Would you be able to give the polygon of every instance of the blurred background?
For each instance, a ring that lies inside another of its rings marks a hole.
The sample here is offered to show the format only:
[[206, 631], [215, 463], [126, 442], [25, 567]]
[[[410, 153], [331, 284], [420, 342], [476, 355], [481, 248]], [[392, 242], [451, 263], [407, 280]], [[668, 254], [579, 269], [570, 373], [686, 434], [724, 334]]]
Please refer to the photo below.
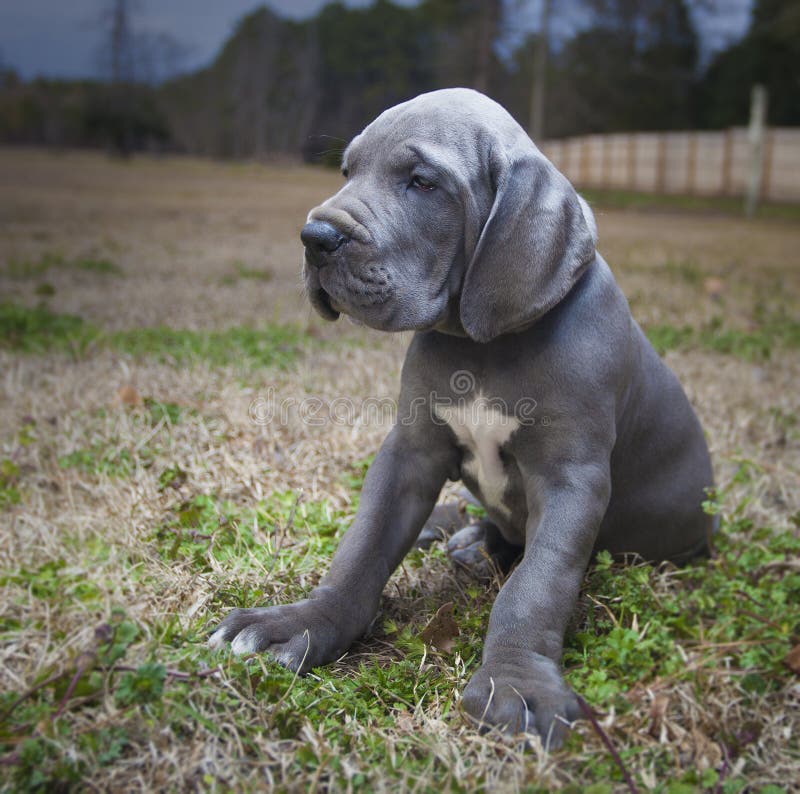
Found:
[[[424, 91], [455, 85], [475, 87], [500, 101], [539, 142], [588, 136], [579, 149], [552, 149], [548, 152], [573, 180], [584, 185], [737, 194], [744, 190], [750, 166], [745, 138], [678, 137], [600, 140], [596, 136], [622, 133], [727, 130], [748, 125], [753, 107], [753, 85], [765, 86], [756, 111], [770, 128], [800, 126], [800, 4], [795, 0], [420, 0], [330, 3], [277, 0], [265, 6], [243, 0], [223, 4], [208, 0], [80, 0], [66, 4], [34, 0], [0, 5], [0, 143], [103, 148], [122, 156], [137, 151], [182, 153], [219, 158], [294, 158], [335, 163], [345, 142], [383, 109]], [[796, 160], [800, 139], [793, 135], [764, 135], [760, 192], [771, 198], [800, 198], [800, 169]], [[719, 161], [709, 166], [704, 145]], [[714, 173], [688, 173], [704, 164]], [[773, 172], [782, 184], [771, 186]]]

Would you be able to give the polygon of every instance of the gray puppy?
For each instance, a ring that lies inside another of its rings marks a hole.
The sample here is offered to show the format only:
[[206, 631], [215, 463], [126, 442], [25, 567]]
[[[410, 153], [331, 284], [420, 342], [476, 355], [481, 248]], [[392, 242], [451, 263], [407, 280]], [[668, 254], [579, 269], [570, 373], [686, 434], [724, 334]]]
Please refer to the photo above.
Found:
[[463, 708], [478, 724], [513, 731], [536, 731], [552, 748], [562, 743], [567, 724], [578, 716], [577, 700], [559, 672], [564, 634], [593, 550], [638, 554], [647, 559], [683, 562], [706, 551], [712, 523], [700, 507], [713, 476], [702, 429], [679, 383], [645, 339], [603, 258], [595, 251], [596, 227], [588, 206], [503, 108], [483, 95], [465, 88], [428, 93], [385, 111], [349, 144], [343, 159], [344, 187], [311, 213], [301, 236], [305, 246], [304, 278], [311, 303], [330, 321], [345, 313], [370, 327], [388, 331], [415, 330], [403, 368], [398, 420], [369, 468], [357, 514], [321, 583], [300, 603], [230, 612], [209, 640], [214, 647], [230, 641], [235, 653], [267, 651], [288, 668], [306, 670], [338, 658], [367, 629], [377, 612], [384, 585], [425, 526], [446, 480], [462, 480], [485, 507], [488, 519], [456, 536], [453, 555], [466, 559], [477, 549], [508, 560], [515, 550], [523, 556], [501, 589], [491, 613], [482, 663], [463, 692]]

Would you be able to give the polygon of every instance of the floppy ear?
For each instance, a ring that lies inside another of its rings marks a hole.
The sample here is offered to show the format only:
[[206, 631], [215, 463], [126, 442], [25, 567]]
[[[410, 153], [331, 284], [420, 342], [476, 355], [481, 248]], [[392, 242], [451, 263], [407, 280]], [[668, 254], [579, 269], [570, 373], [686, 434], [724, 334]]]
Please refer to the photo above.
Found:
[[463, 327], [471, 338], [479, 342], [486, 342], [499, 335], [519, 330], [535, 321], [562, 300], [594, 258], [596, 234], [590, 230], [579, 199], [571, 185], [528, 140], [527, 144], [492, 154], [489, 165], [491, 181], [496, 188], [493, 206], [479, 238], [472, 258], [467, 267], [460, 300], [460, 314]]

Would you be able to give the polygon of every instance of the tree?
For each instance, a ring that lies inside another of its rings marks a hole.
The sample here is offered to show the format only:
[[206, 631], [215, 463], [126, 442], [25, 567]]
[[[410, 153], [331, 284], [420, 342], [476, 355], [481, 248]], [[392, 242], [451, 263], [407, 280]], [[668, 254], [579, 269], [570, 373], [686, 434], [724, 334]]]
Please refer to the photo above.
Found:
[[557, 136], [590, 132], [684, 128], [692, 125], [692, 101], [698, 55], [697, 38], [684, 0], [586, 0], [592, 23], [569, 39], [555, 59], [554, 84], [547, 110], [549, 134]]
[[101, 71], [112, 84], [131, 83], [135, 81], [135, 63], [136, 61], [132, 17], [138, 0], [105, 0], [98, 18], [98, 26], [101, 36], [99, 55]]
[[104, 0], [98, 23], [101, 36], [100, 54], [101, 68], [107, 80], [104, 90], [92, 92], [85, 109], [85, 122], [87, 133], [91, 138], [102, 137], [112, 153], [127, 158], [136, 148], [140, 148], [148, 141], [163, 141], [167, 136], [166, 128], [153, 96], [144, 86], [146, 55], [155, 55], [143, 46], [144, 41], [134, 30], [133, 15], [139, 7], [139, 0]]
[[480, 8], [480, 12], [474, 14], [474, 18], [477, 28], [477, 39], [475, 73], [473, 83], [475, 89], [484, 93], [489, 93], [494, 60], [494, 47], [498, 32], [501, 10], [501, 0], [484, 0]]
[[317, 108], [320, 75], [318, 50], [315, 40], [315, 32], [310, 24], [291, 22], [262, 7], [244, 17], [213, 63], [207, 69], [168, 81], [159, 91], [163, 108], [177, 141], [188, 151], [204, 155], [263, 158], [275, 153], [297, 154], [310, 129]]
[[549, 59], [550, 41], [550, 30], [549, 23], [551, 12], [552, 0], [541, 0], [540, 25], [535, 47], [535, 63], [532, 84], [532, 88], [529, 131], [534, 140], [544, 139], [545, 132], [547, 68]]
[[747, 123], [751, 89], [754, 83], [764, 84], [768, 92], [768, 120], [770, 124], [792, 126], [800, 125], [800, 6], [796, 0], [755, 0], [750, 27], [744, 39], [718, 54], [709, 67], [700, 88], [701, 121], [707, 127], [721, 127]]
[[485, 93], [492, 94], [503, 84], [504, 70], [494, 51], [497, 41], [503, 32], [504, 4], [499, 0], [423, 0], [418, 7], [418, 13], [423, 22], [426, 56], [431, 68], [432, 87], [470, 86]]
[[319, 102], [313, 123], [318, 131], [332, 137], [347, 140], [384, 109], [433, 87], [431, 51], [426, 45], [432, 35], [425, 27], [420, 10], [402, 8], [384, 0], [379, 0], [369, 7], [349, 9], [338, 3], [326, 6], [312, 23], [319, 43]]

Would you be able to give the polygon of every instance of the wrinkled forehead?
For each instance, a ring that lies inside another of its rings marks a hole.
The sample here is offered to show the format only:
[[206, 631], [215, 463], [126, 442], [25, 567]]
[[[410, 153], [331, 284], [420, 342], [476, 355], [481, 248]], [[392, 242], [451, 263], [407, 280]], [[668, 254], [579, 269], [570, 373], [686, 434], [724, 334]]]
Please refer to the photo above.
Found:
[[477, 147], [464, 147], [456, 149], [446, 143], [441, 135], [432, 134], [424, 135], [416, 130], [403, 131], [395, 128], [390, 135], [381, 135], [372, 130], [366, 131], [355, 138], [344, 152], [342, 160], [342, 168], [354, 176], [363, 171], [373, 170], [381, 168], [402, 170], [423, 163], [445, 172], [457, 170], [477, 159]]
[[472, 92], [447, 96], [448, 92], [433, 92], [389, 109], [380, 115], [352, 140], [343, 155], [343, 167], [350, 170], [384, 164], [400, 166], [420, 160], [447, 170], [474, 165], [485, 160], [498, 138], [515, 139], [522, 131], [506, 111], [494, 102]]
[[[460, 151], [471, 146], [453, 147], [453, 130], [449, 128], [441, 114], [433, 115], [412, 111], [403, 113], [384, 114], [369, 125], [353, 139], [343, 154], [342, 166], [353, 172], [358, 169], [374, 167], [378, 165], [402, 166], [407, 162], [412, 164], [415, 160], [432, 161], [453, 167]], [[473, 136], [465, 135], [464, 130], [459, 137], [466, 139]]]

